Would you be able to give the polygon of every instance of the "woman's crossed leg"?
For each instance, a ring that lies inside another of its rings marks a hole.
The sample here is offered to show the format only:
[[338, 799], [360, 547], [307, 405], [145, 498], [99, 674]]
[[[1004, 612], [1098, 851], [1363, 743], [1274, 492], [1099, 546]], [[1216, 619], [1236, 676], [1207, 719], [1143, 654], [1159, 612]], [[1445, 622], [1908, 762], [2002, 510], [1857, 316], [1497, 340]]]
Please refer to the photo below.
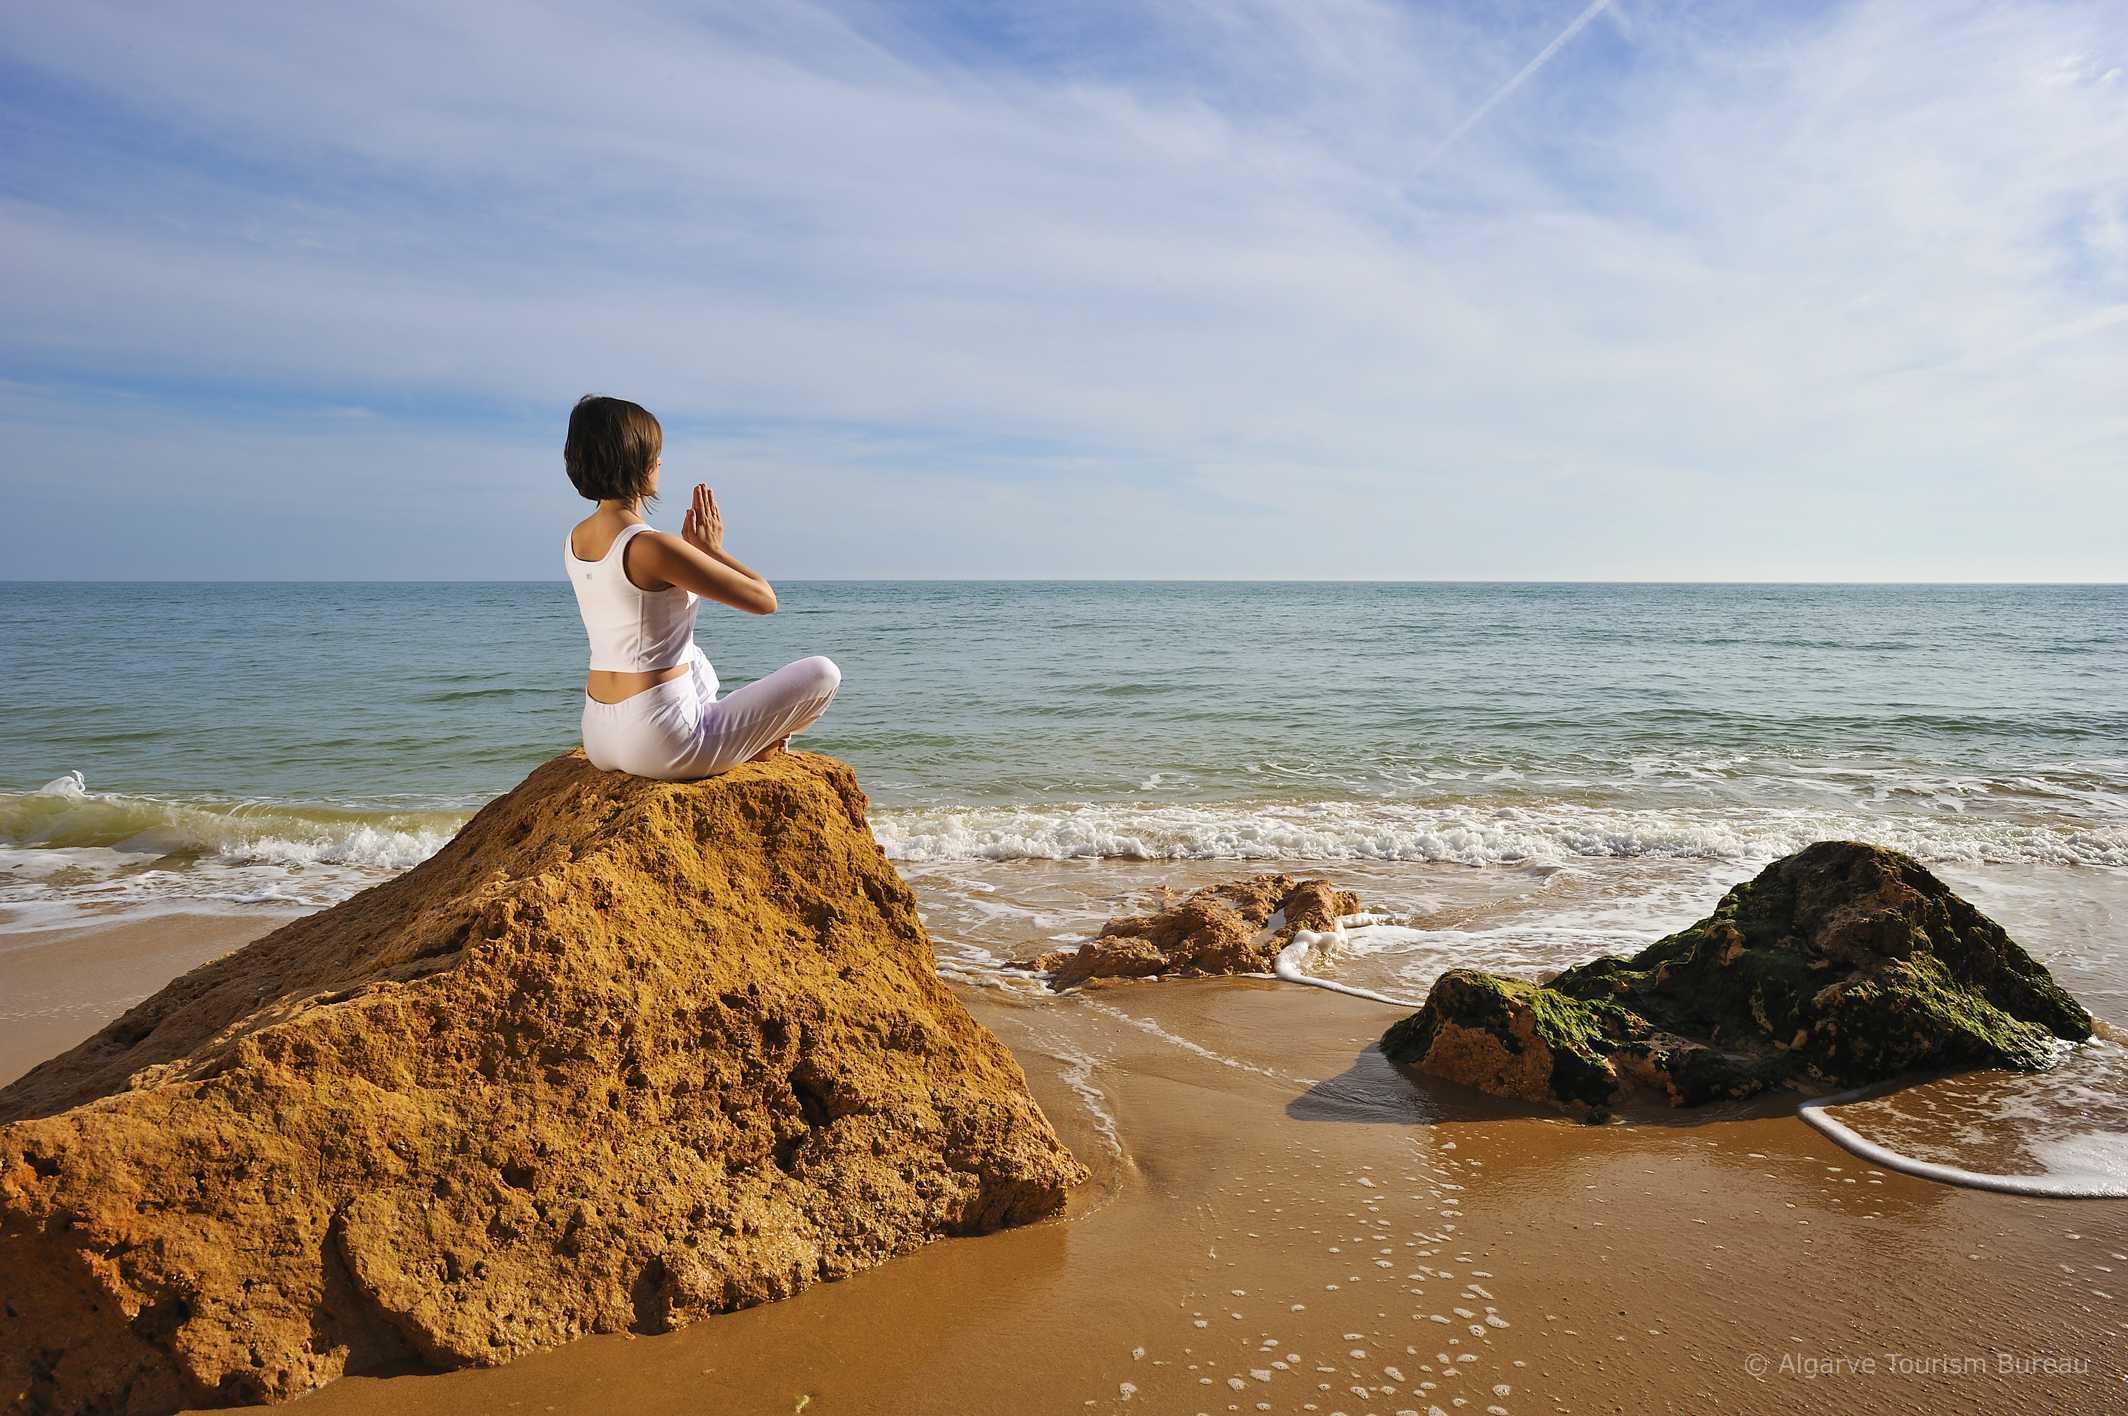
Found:
[[704, 705], [692, 748], [675, 773], [687, 777], [711, 775], [758, 757], [815, 723], [827, 711], [842, 679], [838, 667], [826, 656], [814, 656], [794, 662]]

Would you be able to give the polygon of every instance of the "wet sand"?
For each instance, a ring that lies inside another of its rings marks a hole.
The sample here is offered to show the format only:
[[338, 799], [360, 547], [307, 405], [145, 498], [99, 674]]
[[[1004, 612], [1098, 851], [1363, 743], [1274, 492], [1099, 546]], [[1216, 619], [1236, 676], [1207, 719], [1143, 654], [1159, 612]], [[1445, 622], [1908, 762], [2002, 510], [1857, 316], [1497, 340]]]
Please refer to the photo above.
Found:
[[[936, 1244], [874, 1271], [664, 1336], [592, 1338], [494, 1370], [345, 1380], [303, 1401], [305, 1411], [334, 1412], [1317, 1412], [1324, 1413], [1944, 1409], [2103, 1412], [2128, 1408], [2128, 1202], [2024, 1199], [1968, 1192], [1867, 1168], [1776, 1104], [1591, 1129], [1402, 1077], [1367, 1046], [1395, 1011], [1311, 989], [1245, 979], [1115, 986], [1057, 1000], [956, 984], [956, 992], [1015, 1049], [1043, 1106], [1094, 1175], [1064, 1218], [1013, 1232]], [[167, 977], [277, 922], [164, 919], [112, 929], [0, 940], [0, 994], [11, 1017], [0, 1075], [69, 1044]]]

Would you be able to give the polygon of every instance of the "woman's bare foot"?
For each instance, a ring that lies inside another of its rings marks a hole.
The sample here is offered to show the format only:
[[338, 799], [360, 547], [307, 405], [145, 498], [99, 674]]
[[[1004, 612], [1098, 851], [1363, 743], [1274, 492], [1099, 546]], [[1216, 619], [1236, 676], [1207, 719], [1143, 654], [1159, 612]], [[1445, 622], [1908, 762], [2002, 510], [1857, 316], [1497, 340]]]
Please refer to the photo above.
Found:
[[757, 762], [767, 760], [775, 756], [780, 755], [788, 750], [789, 742], [789, 737], [787, 736], [777, 741], [772, 743], [748, 760]]

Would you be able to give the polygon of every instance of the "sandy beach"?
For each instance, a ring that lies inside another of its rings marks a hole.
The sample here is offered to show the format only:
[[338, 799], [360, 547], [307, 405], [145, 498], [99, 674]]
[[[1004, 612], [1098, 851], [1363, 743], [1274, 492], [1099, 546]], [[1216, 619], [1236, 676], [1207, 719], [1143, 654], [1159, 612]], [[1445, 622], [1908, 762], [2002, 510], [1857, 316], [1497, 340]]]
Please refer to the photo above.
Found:
[[265, 933], [289, 916], [172, 914], [119, 920], [102, 926], [89, 922], [0, 934], [0, 1079], [11, 1080], [39, 1062], [68, 1049], [178, 975]]
[[[493, 1370], [345, 1379], [304, 1401], [318, 1412], [584, 1411], [885, 1412], [1559, 1412], [1837, 1409], [2119, 1410], [2128, 1387], [2128, 1204], [2020, 1199], [1959, 1190], [1866, 1167], [1794, 1118], [1791, 1102], [1590, 1128], [1403, 1077], [1367, 1046], [1388, 1010], [1267, 980], [1238, 979], [1108, 986], [1060, 1002], [957, 984], [967, 1006], [1011, 1046], [1058, 1131], [1094, 1174], [1062, 1219], [977, 1239], [943, 1241], [877, 1270], [659, 1337], [594, 1337]], [[16, 936], [0, 958], [0, 996], [26, 1004], [7, 1033], [6, 1076], [85, 1033], [168, 976], [269, 929], [274, 919], [172, 916], [113, 927]]]

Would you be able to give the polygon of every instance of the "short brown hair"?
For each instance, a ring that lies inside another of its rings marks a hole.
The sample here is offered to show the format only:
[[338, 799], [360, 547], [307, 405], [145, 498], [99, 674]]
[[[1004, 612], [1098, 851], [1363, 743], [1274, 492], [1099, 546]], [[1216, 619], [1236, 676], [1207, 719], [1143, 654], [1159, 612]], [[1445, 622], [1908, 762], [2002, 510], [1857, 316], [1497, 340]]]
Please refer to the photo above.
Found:
[[588, 500], [639, 501], [649, 493], [652, 469], [662, 453], [662, 427], [654, 416], [635, 402], [605, 396], [585, 395], [572, 408], [564, 450], [565, 467], [573, 486]]

